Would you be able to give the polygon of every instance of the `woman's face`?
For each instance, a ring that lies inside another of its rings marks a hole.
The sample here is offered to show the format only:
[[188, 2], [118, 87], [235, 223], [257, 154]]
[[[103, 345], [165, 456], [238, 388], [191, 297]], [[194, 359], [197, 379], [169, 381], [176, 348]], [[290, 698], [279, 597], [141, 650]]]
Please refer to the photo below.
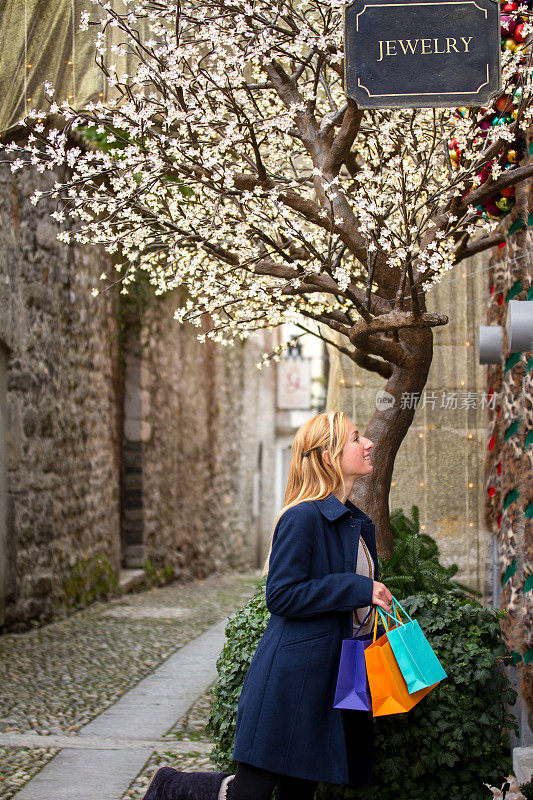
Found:
[[346, 442], [343, 448], [340, 461], [340, 465], [344, 478], [348, 480], [369, 474], [373, 471], [373, 465], [370, 459], [370, 453], [374, 445], [372, 441], [364, 437], [359, 431], [356, 425], [349, 419], [348, 424], [349, 430]]

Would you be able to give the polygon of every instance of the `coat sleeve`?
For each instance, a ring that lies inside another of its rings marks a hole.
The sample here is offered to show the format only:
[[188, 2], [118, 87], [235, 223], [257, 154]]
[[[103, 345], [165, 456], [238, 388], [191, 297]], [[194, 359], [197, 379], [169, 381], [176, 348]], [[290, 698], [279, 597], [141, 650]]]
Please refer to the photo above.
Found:
[[309, 579], [314, 537], [319, 523], [316, 517], [320, 512], [308, 501], [287, 510], [279, 520], [274, 533], [266, 586], [266, 606], [271, 613], [282, 616], [298, 618], [335, 611], [348, 611], [372, 604], [373, 581], [370, 577], [359, 575], [354, 572], [333, 573], [320, 578]]

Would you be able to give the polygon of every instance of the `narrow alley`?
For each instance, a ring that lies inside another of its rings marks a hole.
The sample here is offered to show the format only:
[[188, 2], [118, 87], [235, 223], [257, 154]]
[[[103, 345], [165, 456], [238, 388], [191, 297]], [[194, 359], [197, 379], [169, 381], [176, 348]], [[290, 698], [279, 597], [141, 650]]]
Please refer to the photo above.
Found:
[[0, 641], [0, 800], [94, 800], [98, 797], [107, 800], [136, 800], [143, 795], [153, 769], [161, 763], [184, 769], [213, 769], [209, 757], [211, 743], [203, 731], [211, 705], [210, 688], [216, 679], [216, 661], [224, 643], [224, 629], [227, 618], [248, 600], [260, 579], [255, 573], [228, 573], [182, 584], [177, 584], [123, 596], [106, 603], [97, 603], [71, 617], [25, 633], [5, 635]]

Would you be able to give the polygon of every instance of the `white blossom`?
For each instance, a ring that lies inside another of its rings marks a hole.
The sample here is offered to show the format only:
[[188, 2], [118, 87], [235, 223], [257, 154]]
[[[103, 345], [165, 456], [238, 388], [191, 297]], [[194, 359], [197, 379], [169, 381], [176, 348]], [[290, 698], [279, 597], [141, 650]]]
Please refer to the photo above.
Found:
[[[369, 263], [375, 256], [385, 268], [401, 271], [409, 262], [427, 290], [454, 265], [456, 234], [474, 235], [492, 230], [495, 222], [467, 214], [440, 216], [435, 212], [478, 185], [485, 150], [494, 142], [511, 142], [517, 134], [513, 123], [492, 128], [481, 138], [474, 113], [458, 118], [452, 109], [368, 110], [341, 168], [328, 167], [328, 155], [347, 106], [342, 77], [344, 0], [247, 1], [223, 0], [161, 2], [126, 0], [120, 15], [108, 1], [92, 0], [94, 14], [82, 12], [79, 27], [95, 29], [95, 56], [105, 60], [110, 98], [75, 109], [54, 94], [52, 84], [44, 84], [52, 115], [63, 115], [69, 130], [84, 138], [86, 147], [74, 142], [66, 130], [47, 129], [41, 124], [46, 112], [30, 110], [27, 120], [32, 132], [25, 146], [7, 145], [3, 151], [14, 173], [28, 163], [40, 172], [65, 166], [69, 172], [48, 191], [35, 191], [32, 202], [48, 196], [57, 202], [52, 216], [65, 228], [58, 233], [59, 241], [102, 246], [116, 256], [124, 294], [140, 274], [146, 275], [158, 295], [183, 286], [187, 295], [174, 317], [200, 327], [206, 311], [213, 322], [209, 332], [197, 335], [225, 344], [261, 329], [269, 330], [288, 318], [307, 324], [332, 314], [358, 316], [348, 293], [355, 287], [365, 290]], [[531, 71], [524, 71], [517, 54], [502, 54], [503, 86], [519, 71], [523, 85], [521, 130], [532, 124]], [[450, 172], [446, 156], [453, 137], [462, 149], [460, 169]], [[137, 64], [128, 56], [128, 72], [119, 64], [128, 49], [137, 52]], [[501, 168], [493, 158], [491, 180], [497, 179]]]

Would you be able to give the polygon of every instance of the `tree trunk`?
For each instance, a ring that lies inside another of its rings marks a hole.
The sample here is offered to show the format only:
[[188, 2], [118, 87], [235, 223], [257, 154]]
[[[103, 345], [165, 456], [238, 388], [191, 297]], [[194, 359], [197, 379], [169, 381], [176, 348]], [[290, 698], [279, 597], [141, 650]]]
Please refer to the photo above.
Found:
[[[393, 372], [384, 389], [393, 396], [394, 402], [381, 409], [377, 408], [364, 434], [368, 438], [375, 444], [372, 451], [373, 473], [356, 481], [350, 499], [370, 516], [375, 524], [378, 553], [381, 558], [389, 558], [393, 552], [394, 546], [389, 514], [389, 494], [395, 459], [399, 448], [412, 422], [416, 408], [411, 406], [411, 393], [416, 393], [414, 398], [420, 397], [427, 380], [433, 354], [433, 339], [432, 328], [422, 328], [404, 329], [399, 332], [399, 339], [407, 355], [401, 366], [393, 365]], [[402, 396], [403, 392], [408, 393], [406, 407], [402, 407]]]

